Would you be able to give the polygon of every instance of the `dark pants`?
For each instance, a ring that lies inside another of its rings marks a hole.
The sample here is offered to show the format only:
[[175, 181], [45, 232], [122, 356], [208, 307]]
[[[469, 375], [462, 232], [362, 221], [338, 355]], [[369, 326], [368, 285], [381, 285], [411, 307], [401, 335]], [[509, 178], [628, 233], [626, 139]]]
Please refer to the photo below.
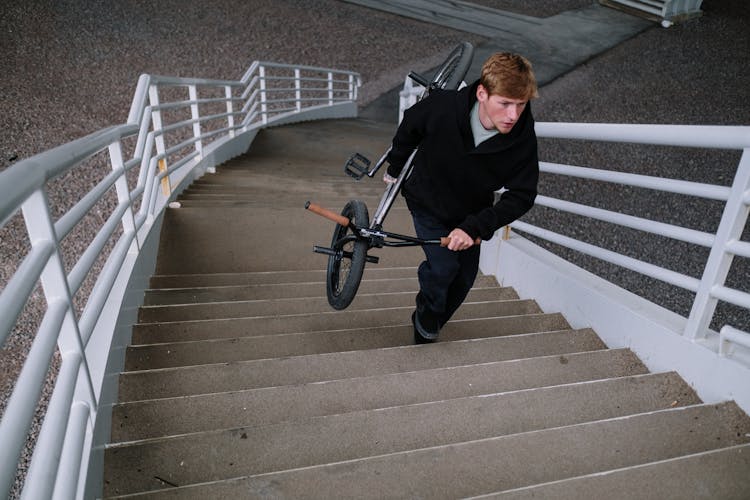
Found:
[[[476, 245], [464, 251], [452, 251], [437, 245], [423, 245], [426, 260], [419, 265], [418, 274], [420, 289], [420, 299], [438, 318], [440, 326], [444, 325], [463, 302], [474, 283], [478, 270], [480, 246]], [[421, 211], [412, 209], [411, 211], [417, 236], [423, 239], [436, 239], [447, 236], [454, 228], [446, 226], [432, 216]]]

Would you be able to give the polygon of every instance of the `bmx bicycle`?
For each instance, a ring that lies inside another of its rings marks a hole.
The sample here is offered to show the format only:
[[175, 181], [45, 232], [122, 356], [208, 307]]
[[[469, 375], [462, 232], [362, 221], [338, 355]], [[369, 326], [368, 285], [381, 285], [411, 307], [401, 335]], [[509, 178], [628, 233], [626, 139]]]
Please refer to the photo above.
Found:
[[[326, 276], [326, 286], [328, 302], [334, 309], [341, 310], [349, 306], [353, 300], [360, 285], [366, 262], [378, 263], [379, 257], [367, 254], [371, 248], [435, 245], [447, 246], [451, 240], [446, 237], [430, 240], [389, 232], [383, 229], [384, 221], [398, 194], [404, 181], [410, 174], [413, 168], [412, 163], [416, 150], [409, 157], [395, 182], [388, 184], [371, 221], [366, 204], [360, 200], [350, 200], [339, 214], [308, 201], [305, 208], [336, 223], [330, 247], [314, 246], [313, 252], [329, 255]], [[430, 79], [413, 72], [409, 73], [408, 77], [425, 88], [418, 100], [424, 99], [434, 89], [458, 90], [468, 70], [473, 56], [473, 45], [464, 41], [454, 49]], [[372, 168], [370, 160], [358, 153], [354, 153], [347, 161], [344, 167], [345, 173], [358, 181], [366, 176], [373, 178], [386, 161], [390, 149], [389, 147]]]

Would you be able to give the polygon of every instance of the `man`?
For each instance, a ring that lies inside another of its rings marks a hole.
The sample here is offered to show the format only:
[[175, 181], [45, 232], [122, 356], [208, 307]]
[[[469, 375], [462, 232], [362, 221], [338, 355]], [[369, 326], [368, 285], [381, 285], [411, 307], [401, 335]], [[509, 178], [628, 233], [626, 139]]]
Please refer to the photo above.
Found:
[[[476, 277], [479, 260], [479, 246], [474, 240], [491, 238], [495, 231], [520, 217], [532, 207], [536, 194], [538, 175], [537, 144], [529, 101], [537, 96], [537, 86], [531, 65], [523, 56], [507, 53], [495, 53], [483, 64], [480, 80], [458, 91], [436, 91], [407, 110], [393, 140], [385, 182], [394, 182], [413, 150], [419, 148], [414, 160], [414, 169], [402, 188], [418, 237], [428, 239], [450, 236], [448, 247], [423, 246], [426, 258], [418, 268], [420, 290], [416, 298], [416, 310], [412, 316], [417, 344], [437, 340], [439, 331], [465, 299]], [[495, 203], [495, 192], [501, 189], [503, 193]]]

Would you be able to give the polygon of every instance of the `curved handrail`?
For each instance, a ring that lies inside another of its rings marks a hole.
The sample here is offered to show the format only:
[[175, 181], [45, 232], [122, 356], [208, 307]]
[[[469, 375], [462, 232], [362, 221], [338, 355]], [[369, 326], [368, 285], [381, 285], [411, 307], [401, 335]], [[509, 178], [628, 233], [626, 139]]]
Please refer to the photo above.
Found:
[[50, 180], [64, 173], [72, 167], [96, 153], [106, 148], [112, 143], [132, 135], [138, 132], [139, 126], [132, 124], [126, 124], [111, 127], [95, 132], [82, 138], [59, 146], [18, 162], [0, 173], [0, 228], [16, 212], [27, 198], [36, 190], [40, 189]]
[[[357, 73], [309, 66], [254, 62], [240, 81], [140, 75], [126, 124], [109, 127], [19, 162], [0, 173], [0, 229], [22, 209], [30, 248], [0, 294], [0, 344], [16, 327], [40, 280], [46, 305], [35, 337], [0, 423], [0, 440], [4, 447], [0, 459], [0, 495], [9, 492], [15, 480], [17, 465], [49, 367], [51, 348], [56, 344], [63, 360], [48, 408], [26, 478], [23, 494], [38, 499], [83, 490], [88, 469], [101, 472], [101, 456], [91, 451], [103, 445], [90, 422], [99, 426], [99, 406], [112, 403], [111, 370], [120, 371], [118, 351], [102, 352], [118, 345], [114, 336], [123, 329], [118, 320], [138, 307], [132, 297], [142, 296], [142, 289], [130, 290], [130, 280], [139, 260], [154, 259], [152, 252], [142, 252], [145, 240], [159, 234], [156, 220], [183, 184], [246, 149], [258, 129], [272, 123], [356, 115]], [[106, 149], [112, 171], [55, 221], [46, 190], [49, 181], [79, 166]], [[72, 262], [63, 262], [60, 243], [113, 191], [118, 199], [106, 217], [95, 214], [100, 225], [94, 237]], [[186, 87], [187, 97], [162, 103], [161, 88]], [[167, 109], [189, 110], [190, 118], [182, 116], [169, 124]], [[90, 276], [106, 247], [109, 253], [95, 276]], [[83, 283], [88, 277], [95, 281], [87, 298], [77, 294], [85, 294]], [[135, 186], [130, 186], [129, 170], [139, 168]], [[224, 103], [226, 109], [217, 113], [215, 106]], [[213, 94], [199, 98], [204, 88]], [[122, 157], [127, 143], [129, 158]], [[203, 105], [215, 107], [203, 113]], [[83, 494], [96, 497], [99, 492]]]
[[643, 144], [703, 148], [742, 149], [750, 147], [750, 127], [744, 126], [698, 125], [644, 124], [577, 123], [556, 122], [536, 122], [535, 127], [537, 137], [563, 139], [572, 139], [619, 142]]

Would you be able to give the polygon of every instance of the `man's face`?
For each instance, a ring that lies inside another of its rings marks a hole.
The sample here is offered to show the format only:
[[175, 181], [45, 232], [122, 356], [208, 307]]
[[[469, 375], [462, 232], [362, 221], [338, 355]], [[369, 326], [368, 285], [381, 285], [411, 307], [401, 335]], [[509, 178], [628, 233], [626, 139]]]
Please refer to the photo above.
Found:
[[479, 104], [479, 115], [480, 121], [486, 129], [497, 129], [500, 133], [505, 134], [510, 132], [524, 110], [529, 100], [522, 100], [510, 98], [498, 95], [490, 95], [484, 86], [480, 84], [477, 90], [477, 97]]

